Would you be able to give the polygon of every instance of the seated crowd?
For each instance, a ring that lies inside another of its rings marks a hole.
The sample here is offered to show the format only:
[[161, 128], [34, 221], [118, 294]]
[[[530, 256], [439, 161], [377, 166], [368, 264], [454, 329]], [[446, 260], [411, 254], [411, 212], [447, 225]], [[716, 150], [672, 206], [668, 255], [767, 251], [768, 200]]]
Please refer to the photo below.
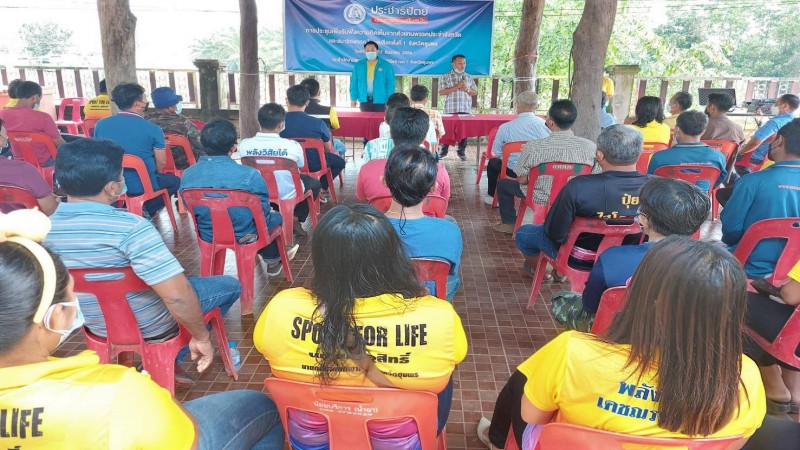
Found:
[[[224, 317], [242, 296], [242, 285], [233, 275], [189, 276], [152, 222], [162, 209], [182, 206], [188, 191], [231, 190], [252, 194], [258, 207], [227, 209], [236, 246], [248, 244], [287, 225], [294, 232], [257, 250], [269, 277], [278, 277], [300, 248], [294, 237], [313, 233], [310, 250], [313, 273], [307, 286], [284, 289], [273, 296], [256, 319], [253, 340], [275, 377], [315, 385], [382, 387], [434, 393], [438, 401], [436, 432], [443, 433], [453, 400], [453, 372], [469, 351], [466, 332], [452, 302], [459, 290], [464, 241], [459, 223], [445, 213], [451, 194], [451, 179], [439, 157], [447, 154], [441, 114], [427, 106], [429, 89], [421, 85], [388, 96], [378, 138], [366, 143], [355, 189], [356, 204], [336, 205], [334, 180], [344, 171], [346, 147], [331, 135], [340, 125], [335, 108], [320, 104], [320, 82], [310, 77], [286, 90], [286, 106], [267, 102], [256, 112], [260, 131], [241, 140], [235, 124], [219, 117], [199, 126], [183, 114], [182, 97], [169, 87], [158, 87], [149, 94], [137, 83], [121, 83], [86, 105], [96, 123], [92, 137], [62, 136], [50, 114], [37, 110], [43, 89], [28, 80], [14, 84], [15, 105], [0, 111], [0, 149], [8, 146], [8, 131], [40, 132], [51, 138], [57, 151], [35, 146], [37, 167], [22, 160], [11, 142], [11, 158], [0, 157], [0, 185], [27, 190], [40, 212], [14, 202], [0, 202], [0, 423], [1, 444], [14, 448], [84, 445], [88, 448], [264, 448], [327, 449], [333, 432], [324, 415], [290, 408], [285, 416], [266, 394], [249, 390], [231, 390], [179, 403], [142, 368], [109, 364], [91, 350], [60, 359], [50, 356], [76, 329], [106, 340], [110, 334], [98, 296], [77, 290], [70, 271], [129, 267], [149, 289], [125, 294], [144, 345], [162, 343], [186, 332], [187, 341], [168, 362], [178, 384], [195, 384], [195, 376], [181, 368], [188, 355], [199, 373], [208, 369], [216, 353], [205, 314], [217, 310]], [[489, 153], [486, 204], [499, 206], [500, 221], [491, 228], [512, 237], [529, 276], [545, 257], [554, 262], [578, 220], [595, 218], [599, 224], [637, 224], [636, 231], [603, 252], [603, 233], [582, 233], [569, 253], [568, 266], [589, 279], [565, 306], [553, 300], [554, 315], [567, 329], [518, 366], [498, 395], [492, 420], [481, 419], [477, 436], [489, 448], [503, 448], [510, 439], [523, 449], [533, 449], [548, 423], [559, 422], [630, 435], [669, 438], [746, 438], [746, 449], [788, 449], [800, 446], [800, 425], [770, 415], [800, 412], [800, 368], [778, 358], [741, 330], [746, 328], [772, 342], [800, 305], [800, 260], [787, 275], [776, 271], [785, 240], [760, 241], [743, 264], [733, 255], [749, 228], [766, 219], [800, 218], [800, 98], [786, 93], [775, 102], [779, 112], [746, 140], [743, 130], [725, 115], [734, 103], [727, 94], [711, 94], [705, 112], [692, 110], [692, 95], [681, 91], [670, 97], [668, 118], [659, 97], [640, 97], [634, 115], [621, 124], [603, 109], [599, 117], [602, 130], [594, 143], [572, 133], [580, 112], [571, 100], [556, 100], [541, 117], [536, 93], [528, 91], [515, 95], [516, 117], [497, 128]], [[367, 423], [373, 449], [420, 449], [419, 424], [408, 417]], [[625, 286], [624, 302], [603, 334], [589, 333], [596, 313], [604, 307], [604, 291]], [[709, 218], [715, 196], [722, 193], [721, 243], [699, 241], [699, 229]], [[213, 243], [219, 231], [208, 206], [191, 209], [199, 241]], [[434, 296], [442, 284], [419, 278], [420, 258], [447, 263], [446, 296]], [[546, 169], [549, 162], [573, 167], [574, 173], [562, 187]], [[145, 200], [141, 216], [127, 212], [133, 199], [161, 189], [167, 194]], [[779, 281], [782, 285], [747, 292], [751, 279]], [[728, 157], [709, 141], [731, 141], [739, 148]], [[288, 162], [268, 176], [255, 167], [276, 160]], [[526, 201], [536, 205], [533, 223], [524, 223]], [[553, 269], [544, 281], [566, 282], [568, 275]], [[282, 212], [278, 201], [309, 197]], [[190, 148], [184, 149], [168, 136], [185, 136]], [[758, 172], [750, 169], [767, 158], [772, 165]], [[709, 167], [714, 177], [702, 179], [694, 176]], [[80, 401], [85, 406], [78, 415], [71, 408]], [[126, 354], [118, 362], [137, 366]], [[456, 148], [463, 160], [466, 140]], [[120, 112], [105, 111], [110, 100]], [[313, 175], [326, 167], [331, 177]]]

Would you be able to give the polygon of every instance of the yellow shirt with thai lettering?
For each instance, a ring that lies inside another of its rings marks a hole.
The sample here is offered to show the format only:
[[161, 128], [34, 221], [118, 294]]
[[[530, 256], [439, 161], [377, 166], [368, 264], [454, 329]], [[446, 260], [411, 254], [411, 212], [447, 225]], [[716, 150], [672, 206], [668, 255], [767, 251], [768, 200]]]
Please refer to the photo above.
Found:
[[99, 357], [93, 351], [85, 351], [75, 356], [66, 358], [52, 358], [46, 362], [0, 369], [0, 448], [41, 449], [55, 450], [66, 449], [191, 449], [195, 437], [195, 428], [192, 420], [173, 399], [168, 391], [134, 369], [112, 364], [99, 364]]
[[[449, 302], [430, 296], [408, 299], [393, 294], [385, 294], [374, 297], [358, 299], [354, 309], [355, 321], [377, 368], [398, 388], [439, 392], [446, 386], [455, 367], [466, 356], [467, 346], [466, 336], [459, 317]], [[283, 290], [270, 300], [257, 322], [254, 333], [255, 346], [268, 360], [273, 373], [276, 377], [306, 382], [320, 382], [315, 376], [317, 364], [315, 356], [318, 346], [320, 329], [319, 320], [311, 319], [317, 304], [310, 291], [303, 287]], [[355, 365], [349, 362], [346, 369], [335, 381], [336, 385], [365, 386], [373, 385]]]
[[108, 94], [101, 94], [96, 97], [88, 101], [84, 108], [84, 119], [99, 120], [111, 116], [112, 112], [111, 106]]
[[[603, 343], [590, 334], [570, 331], [561, 334], [543, 347], [517, 368], [528, 378], [524, 390], [525, 397], [537, 408], [543, 411], [558, 411], [555, 421], [632, 435], [662, 437], [689, 437], [682, 434], [668, 431], [658, 427], [658, 388], [655, 371], [646, 372], [639, 380], [634, 368], [625, 368], [629, 353], [629, 346]], [[743, 355], [741, 378], [747, 393], [739, 385], [740, 401], [738, 413], [734, 412], [734, 418], [710, 437], [750, 436], [761, 424], [766, 412], [765, 393], [758, 368], [752, 360]]]
[[632, 124], [630, 125], [643, 134], [643, 143], [654, 143], [652, 142], [667, 144], [669, 143], [671, 135], [671, 131], [668, 125], [653, 120], [644, 127], [640, 127]]

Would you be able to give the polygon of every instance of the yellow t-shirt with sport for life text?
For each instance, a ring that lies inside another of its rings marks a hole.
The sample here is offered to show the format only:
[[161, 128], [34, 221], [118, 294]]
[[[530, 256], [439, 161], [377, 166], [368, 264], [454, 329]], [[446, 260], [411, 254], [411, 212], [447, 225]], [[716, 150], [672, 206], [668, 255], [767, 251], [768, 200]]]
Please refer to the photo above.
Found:
[[77, 355], [66, 358], [52, 358], [46, 362], [0, 369], [0, 448], [18, 448], [22, 450], [101, 449], [191, 449], [195, 438], [195, 427], [192, 420], [173, 399], [169, 392], [152, 381], [148, 375], [137, 373], [135, 369], [112, 364], [100, 364], [98, 356], [93, 351], [85, 351]]
[[[631, 346], [604, 343], [591, 334], [569, 331], [556, 337], [519, 366], [518, 370], [527, 377], [523, 395], [537, 408], [543, 411], [558, 411], [554, 421], [614, 432], [640, 436], [685, 438], [690, 437], [658, 427], [658, 384], [655, 370], [648, 371], [639, 379], [635, 366], [625, 368]], [[750, 436], [761, 424], [766, 412], [765, 392], [757, 366], [751, 359], [743, 355], [742, 364], [739, 407], [730, 422], [708, 437]]]

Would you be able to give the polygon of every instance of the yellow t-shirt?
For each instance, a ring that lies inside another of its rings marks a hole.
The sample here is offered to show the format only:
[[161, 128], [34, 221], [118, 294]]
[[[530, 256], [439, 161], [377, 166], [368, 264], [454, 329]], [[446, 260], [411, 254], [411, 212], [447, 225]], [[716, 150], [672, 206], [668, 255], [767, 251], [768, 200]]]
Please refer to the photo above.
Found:
[[606, 93], [607, 97], [609, 97], [613, 96], [615, 92], [614, 87], [614, 83], [612, 79], [610, 77], [604, 76], [602, 82], [602, 91]]
[[632, 124], [630, 125], [643, 134], [643, 143], [650, 143], [654, 142], [666, 144], [669, 144], [671, 133], [669, 126], [663, 123], [659, 123], [655, 120], [648, 123], [645, 127], [641, 127]]
[[4, 108], [9, 108], [13, 107], [17, 105], [18, 99], [14, 98], [10, 98], [8, 102], [4, 106]]
[[[430, 296], [407, 300], [391, 294], [357, 300], [354, 312], [357, 324], [378, 369], [398, 388], [439, 392], [446, 386], [455, 367], [466, 356], [467, 346], [466, 336], [459, 317], [449, 302]], [[320, 382], [315, 376], [317, 364], [315, 356], [318, 346], [319, 323], [311, 319], [317, 304], [310, 291], [303, 287], [283, 290], [270, 300], [257, 322], [254, 333], [255, 346], [267, 359], [274, 375], [281, 378], [307, 382]], [[373, 385], [351, 361], [348, 365], [352, 370], [340, 374], [336, 381], [336, 385], [369, 386]]]
[[337, 113], [334, 106], [333, 108], [331, 105], [329, 113], [329, 118], [331, 125], [331, 129], [335, 130], [341, 127], [340, 126]]
[[663, 124], [669, 126], [670, 130], [674, 130], [676, 128], [676, 124], [677, 118], [679, 114], [674, 114], [664, 119]]
[[800, 261], [798, 261], [792, 268], [789, 272], [788, 275], [789, 278], [795, 281], [800, 282]]
[[112, 116], [112, 110], [108, 94], [101, 94], [96, 97], [88, 101], [84, 108], [84, 119], [90, 119], [97, 120]]
[[[629, 352], [629, 346], [607, 344], [597, 340], [593, 335], [569, 330], [555, 338], [517, 368], [527, 377], [523, 395], [535, 406], [542, 411], [558, 411], [555, 421], [632, 435], [662, 437], [689, 437], [659, 428], [657, 422], [657, 384], [655, 373], [646, 373], [637, 384], [638, 373], [631, 375], [635, 368], [625, 368]], [[761, 424], [766, 412], [765, 394], [759, 371], [754, 362], [746, 356], [742, 356], [742, 371], [741, 378], [747, 393], [746, 397], [740, 385], [741, 402], [738, 413], [729, 423], [709, 437], [750, 436]]]
[[46, 362], [0, 369], [0, 448], [43, 449], [53, 450], [68, 449], [191, 449], [195, 436], [195, 428], [192, 420], [173, 399], [169, 392], [159, 386], [146, 375], [139, 374], [132, 368], [109, 364], [99, 364], [99, 358], [94, 352], [85, 351], [75, 356], [61, 359], [53, 358]]

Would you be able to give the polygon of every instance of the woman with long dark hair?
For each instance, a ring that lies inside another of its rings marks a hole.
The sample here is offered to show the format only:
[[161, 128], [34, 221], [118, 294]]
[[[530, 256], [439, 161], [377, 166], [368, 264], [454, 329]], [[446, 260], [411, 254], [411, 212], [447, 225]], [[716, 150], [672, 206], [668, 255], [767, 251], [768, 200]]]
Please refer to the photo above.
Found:
[[[320, 221], [315, 231], [311, 251], [314, 273], [311, 289], [297, 288], [284, 290], [271, 299], [257, 322], [254, 334], [255, 346], [269, 361], [273, 374], [281, 378], [324, 384], [392, 387], [433, 392], [439, 394], [439, 431], [443, 428], [448, 416], [452, 397], [451, 372], [466, 355], [467, 341], [460, 319], [449, 302], [430, 296], [416, 277], [413, 265], [394, 229], [385, 216], [369, 205], [340, 205], [329, 211]], [[294, 448], [311, 448], [311, 441], [325, 440], [318, 435], [328, 432], [324, 424], [314, 432], [311, 425], [315, 418], [295, 415], [289, 426], [305, 426], [305, 436], [292, 436]], [[395, 443], [391, 448], [414, 448]]]
[[83, 316], [74, 292], [72, 279], [60, 258], [39, 244], [50, 229], [50, 220], [39, 211], [19, 210], [0, 217], [0, 415], [1, 419], [0, 448], [94, 449], [117, 448], [156, 449], [283, 449], [283, 431], [274, 403], [261, 392], [250, 390], [231, 391], [214, 394], [179, 405], [168, 391], [132, 368], [111, 364], [100, 364], [96, 353], [88, 350], [66, 358], [53, 358], [49, 356], [70, 334], [83, 327]]
[[[572, 331], [562, 333], [521, 364], [512, 378], [521, 389], [521, 418], [529, 424], [522, 438], [523, 448], [533, 448], [542, 424], [554, 421], [634, 435], [665, 437], [707, 437], [750, 436], [761, 424], [765, 414], [764, 390], [755, 362], [743, 355], [742, 328], [745, 310], [746, 276], [737, 260], [720, 246], [682, 236], [669, 236], [653, 245], [637, 268], [627, 292], [625, 306], [615, 317], [605, 337]], [[490, 434], [492, 443], [498, 446], [501, 436]], [[501, 396], [512, 390], [507, 385]]]
[[635, 116], [631, 121], [625, 121], [642, 133], [644, 138], [644, 143], [656, 143], [669, 144], [671, 133], [669, 126], [663, 123], [665, 119], [663, 105], [659, 97], [651, 96], [643, 96], [637, 102], [635, 109]]

